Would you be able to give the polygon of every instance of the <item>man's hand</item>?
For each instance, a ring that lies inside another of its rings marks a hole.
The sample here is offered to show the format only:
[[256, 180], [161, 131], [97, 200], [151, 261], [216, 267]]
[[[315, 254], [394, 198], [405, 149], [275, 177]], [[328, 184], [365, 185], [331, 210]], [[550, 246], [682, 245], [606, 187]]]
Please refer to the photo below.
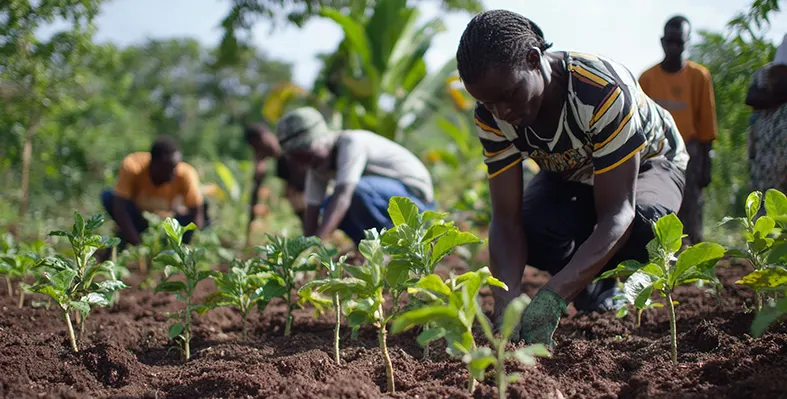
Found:
[[521, 325], [522, 326], [519, 337], [528, 344], [534, 344], [538, 343], [546, 345], [551, 349], [553, 348], [553, 335], [559, 323], [560, 318], [567, 308], [567, 302], [559, 295], [547, 287], [544, 287], [539, 290], [525, 310], [523, 314]]
[[355, 185], [341, 184], [335, 188], [334, 193], [326, 208], [322, 222], [316, 230], [315, 235], [321, 239], [325, 239], [329, 237], [334, 230], [336, 230], [344, 218], [351, 203]]

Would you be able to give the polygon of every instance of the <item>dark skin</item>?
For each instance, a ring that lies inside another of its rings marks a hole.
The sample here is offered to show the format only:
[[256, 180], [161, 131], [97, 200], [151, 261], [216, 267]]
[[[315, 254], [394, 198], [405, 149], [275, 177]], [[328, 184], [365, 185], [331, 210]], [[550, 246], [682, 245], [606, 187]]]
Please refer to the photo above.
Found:
[[[322, 222], [320, 224], [320, 205], [308, 205], [305, 213], [304, 224], [304, 236], [315, 236], [323, 240], [327, 238], [337, 229], [344, 218], [351, 203], [355, 184], [341, 184], [335, 187], [333, 195], [326, 206]], [[328, 146], [315, 146], [311, 148], [292, 151], [288, 156], [295, 164], [308, 165], [316, 169], [322, 169], [334, 165], [336, 160], [336, 153], [335, 148]]]
[[[682, 69], [685, 63], [685, 53], [686, 45], [690, 38], [690, 26], [686, 21], [677, 26], [666, 25], [664, 29], [664, 36], [660, 39], [665, 56], [661, 64], [661, 68], [668, 73], [677, 73]], [[699, 148], [700, 162], [702, 162], [702, 186], [705, 187], [710, 183], [710, 152], [713, 146], [709, 143], [699, 143]]]
[[[545, 82], [540, 71], [541, 54], [531, 50], [522, 66], [491, 68], [482, 79], [466, 86], [469, 93], [488, 108], [497, 118], [515, 123], [519, 126], [529, 126], [541, 137], [550, 137], [554, 135], [566, 97], [568, 75], [560, 61], [561, 55], [548, 53], [543, 55], [549, 66], [549, 81]], [[594, 177], [594, 194], [597, 217], [597, 228], [580, 247], [564, 269], [552, 277], [546, 286], [569, 302], [590, 283], [609, 260], [628, 239], [629, 231], [635, 216], [635, 191], [639, 165], [639, 153], [616, 168]], [[507, 304], [521, 294], [521, 279], [530, 251], [538, 248], [527, 248], [527, 239], [522, 219], [523, 177], [521, 168], [513, 167], [489, 180], [492, 214], [489, 238], [490, 266], [492, 273], [508, 285], [509, 291], [494, 289], [496, 315], [500, 314]]]
[[[141, 242], [140, 233], [134, 226], [130, 215], [128, 212], [130, 200], [115, 196], [112, 203], [113, 213], [116, 217], [119, 228], [123, 238], [132, 245], [139, 245]], [[180, 152], [175, 152], [169, 156], [159, 159], [152, 159], [149, 168], [151, 181], [157, 186], [168, 183], [174, 179], [176, 166], [181, 162], [182, 156]], [[198, 228], [204, 228], [204, 212], [201, 206], [188, 208], [188, 213], [193, 219]]]

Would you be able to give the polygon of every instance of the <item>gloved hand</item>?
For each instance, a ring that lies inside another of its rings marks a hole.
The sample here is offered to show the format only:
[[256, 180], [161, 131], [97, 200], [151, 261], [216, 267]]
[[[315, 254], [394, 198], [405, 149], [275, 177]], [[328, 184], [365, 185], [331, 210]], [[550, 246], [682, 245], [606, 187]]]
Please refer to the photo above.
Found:
[[534, 297], [523, 313], [520, 330], [520, 340], [524, 340], [528, 344], [540, 343], [545, 345], [552, 349], [553, 345], [552, 339], [559, 322], [561, 316], [565, 311], [568, 304], [562, 297], [552, 290], [546, 287], [542, 287]]

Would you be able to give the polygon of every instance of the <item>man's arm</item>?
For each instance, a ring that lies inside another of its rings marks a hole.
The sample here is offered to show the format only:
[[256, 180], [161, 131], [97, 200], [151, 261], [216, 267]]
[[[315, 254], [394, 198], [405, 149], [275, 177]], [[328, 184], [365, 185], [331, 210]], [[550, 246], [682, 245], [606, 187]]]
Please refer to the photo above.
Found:
[[123, 237], [125, 241], [135, 246], [141, 243], [140, 233], [136, 229], [128, 212], [131, 201], [117, 195], [113, 195], [112, 206], [113, 215]]
[[305, 213], [303, 230], [304, 234], [303, 235], [307, 237], [316, 235], [317, 230], [319, 223], [320, 205], [307, 205]]
[[339, 225], [344, 218], [351, 203], [355, 185], [349, 184], [343, 184], [336, 187], [333, 194], [326, 207], [322, 222], [316, 230], [315, 234], [318, 238], [323, 239], [329, 237], [332, 232], [337, 229]]
[[255, 217], [254, 209], [258, 201], [259, 189], [267, 171], [267, 167], [264, 156], [261, 157], [255, 154], [255, 172], [253, 178], [251, 197], [249, 207], [249, 214], [247, 226], [247, 246], [250, 246], [251, 231], [251, 227]]
[[490, 268], [493, 274], [508, 285], [508, 291], [493, 287], [498, 297], [503, 297], [507, 300], [495, 304], [495, 314], [500, 315], [509, 301], [517, 297], [521, 291], [521, 279], [527, 261], [528, 253], [527, 243], [522, 218], [523, 175], [520, 161], [498, 175], [490, 178], [489, 183], [492, 216], [489, 234], [489, 246]]
[[629, 229], [635, 217], [635, 197], [636, 181], [639, 170], [640, 154], [637, 152], [622, 164], [613, 169], [601, 174], [596, 174], [594, 178], [594, 194], [598, 225], [590, 236], [579, 248], [566, 267], [558, 273], [548, 282], [547, 286], [563, 298], [566, 302], [570, 302], [581, 290], [595, 278], [603, 267], [628, 239]]

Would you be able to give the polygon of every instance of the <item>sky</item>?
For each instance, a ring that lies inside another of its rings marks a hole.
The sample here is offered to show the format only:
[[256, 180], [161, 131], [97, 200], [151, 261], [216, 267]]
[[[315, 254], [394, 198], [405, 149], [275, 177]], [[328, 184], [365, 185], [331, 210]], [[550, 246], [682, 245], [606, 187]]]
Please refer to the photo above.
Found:
[[[689, 18], [695, 30], [722, 31], [729, 20], [738, 12], [747, 9], [752, 0], [553, 0], [540, 2], [520, 0], [483, 0], [487, 9], [502, 8], [521, 13], [537, 23], [544, 31], [546, 40], [552, 42], [555, 50], [571, 50], [603, 55], [622, 63], [637, 75], [661, 60], [662, 52], [659, 40], [665, 21], [675, 14], [681, 14]], [[218, 44], [221, 37], [220, 22], [230, 8], [227, 0], [114, 0], [104, 5], [97, 21], [97, 41], [126, 45], [140, 43], [149, 38], [192, 37], [209, 46]], [[321, 65], [315, 54], [334, 51], [343, 36], [341, 30], [330, 21], [314, 17], [303, 29], [292, 26], [282, 26], [273, 31], [269, 22], [259, 21], [252, 31], [252, 40], [272, 57], [294, 63], [294, 81], [309, 88]], [[465, 26], [472, 16], [467, 13], [444, 13], [437, 6], [438, 1], [423, 1], [418, 7], [421, 20], [425, 21], [443, 14], [447, 30], [436, 37], [425, 57], [429, 70], [437, 70], [455, 54], [459, 39]], [[783, 12], [772, 17], [772, 26], [767, 36], [778, 46], [787, 30], [787, 13]]]

